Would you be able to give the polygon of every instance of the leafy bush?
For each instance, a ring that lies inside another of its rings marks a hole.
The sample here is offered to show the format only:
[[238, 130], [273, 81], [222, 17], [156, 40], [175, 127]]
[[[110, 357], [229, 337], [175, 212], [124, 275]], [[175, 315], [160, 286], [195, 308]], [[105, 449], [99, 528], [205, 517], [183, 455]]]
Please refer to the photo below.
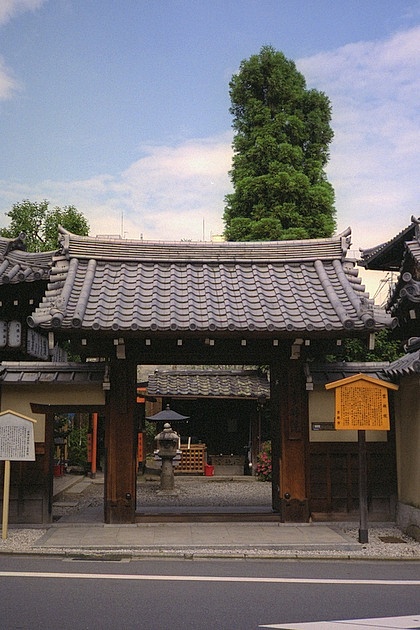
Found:
[[73, 428], [69, 434], [67, 439], [69, 464], [74, 466], [87, 467], [87, 441], [88, 427]]

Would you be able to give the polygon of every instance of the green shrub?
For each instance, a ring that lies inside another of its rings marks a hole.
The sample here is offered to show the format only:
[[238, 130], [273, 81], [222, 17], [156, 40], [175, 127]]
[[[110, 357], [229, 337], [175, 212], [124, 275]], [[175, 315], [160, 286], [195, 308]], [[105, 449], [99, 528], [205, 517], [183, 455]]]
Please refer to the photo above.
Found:
[[84, 427], [76, 428], [78, 427], [72, 429], [67, 438], [69, 465], [86, 468], [88, 464], [87, 441], [88, 427]]

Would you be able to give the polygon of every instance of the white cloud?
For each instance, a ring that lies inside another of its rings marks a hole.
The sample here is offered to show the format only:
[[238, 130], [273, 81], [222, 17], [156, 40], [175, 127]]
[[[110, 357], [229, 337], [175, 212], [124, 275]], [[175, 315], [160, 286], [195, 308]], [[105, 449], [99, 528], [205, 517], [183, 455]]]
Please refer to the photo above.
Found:
[[[183, 239], [208, 240], [212, 234], [220, 234], [223, 230], [224, 195], [231, 189], [228, 174], [231, 164], [231, 132], [216, 137], [190, 140], [177, 146], [150, 146], [141, 148], [143, 155], [125, 171], [118, 175], [102, 175], [86, 180], [67, 182], [45, 181], [29, 188], [0, 182], [0, 198], [9, 205], [4, 209], [9, 209], [12, 204], [25, 198], [38, 201], [47, 198], [53, 206], [74, 204], [88, 219], [92, 234], [120, 234], [124, 232], [127, 238], [155, 240], [178, 240]], [[0, 216], [0, 223], [7, 223], [6, 218], [2, 221]]]
[[206, 237], [210, 231], [214, 233], [222, 231], [223, 197], [229, 189], [228, 171], [231, 165], [231, 135], [227, 134], [220, 137], [187, 141], [183, 144], [175, 147], [152, 146], [146, 148], [146, 154], [123, 173], [119, 186], [130, 206], [129, 215], [131, 220], [137, 222], [145, 227], [145, 238], [150, 233], [156, 238], [174, 239], [183, 238], [202, 239], [203, 225], [204, 220]]
[[6, 100], [12, 97], [16, 91], [19, 87], [19, 84], [13, 76], [11, 70], [7, 68], [7, 67], [2, 58], [0, 56], [0, 100]]
[[387, 240], [409, 224], [412, 213], [420, 216], [419, 203], [419, 178], [420, 112], [418, 106], [418, 96], [420, 92], [420, 26], [407, 31], [397, 33], [387, 40], [375, 42], [361, 42], [347, 45], [334, 51], [322, 53], [299, 61], [297, 65], [305, 76], [309, 85], [322, 90], [330, 97], [333, 109], [332, 125], [335, 133], [327, 175], [335, 188], [339, 230], [349, 225], [353, 228], [353, 239], [358, 247], [369, 247]]
[[[335, 189], [339, 231], [352, 226], [354, 248], [371, 247], [391, 238], [409, 224], [412, 213], [419, 217], [420, 115], [417, 98], [420, 91], [420, 28], [398, 33], [384, 41], [355, 43], [296, 62], [310, 85], [324, 91], [332, 100], [334, 139], [328, 171], [328, 176]], [[221, 136], [189, 140], [176, 146], [151, 145], [141, 148], [142, 156], [120, 174], [102, 174], [90, 179], [70, 182], [46, 181], [32, 187], [0, 181], [0, 196], [2, 207], [7, 211], [14, 202], [26, 198], [37, 200], [48, 199], [54, 205], [74, 204], [89, 220], [92, 234], [124, 234], [129, 238], [168, 240], [191, 239], [200, 241], [204, 237], [223, 232], [224, 195], [231, 190], [228, 172], [231, 167], [231, 131]], [[375, 286], [368, 286], [372, 294], [379, 280], [375, 279]], [[0, 224], [6, 224], [6, 218], [0, 217]]]
[[0, 5], [0, 25], [7, 23], [7, 22], [17, 14], [25, 12], [29, 10], [33, 11], [41, 7], [47, 0], [1, 0]]
[[[17, 14], [25, 12], [29, 10], [33, 11], [41, 7], [41, 6], [47, 0], [0, 0], [0, 27], [5, 24]], [[0, 101], [10, 99], [20, 86], [19, 84], [13, 76], [12, 72], [7, 66], [2, 58], [0, 58]]]

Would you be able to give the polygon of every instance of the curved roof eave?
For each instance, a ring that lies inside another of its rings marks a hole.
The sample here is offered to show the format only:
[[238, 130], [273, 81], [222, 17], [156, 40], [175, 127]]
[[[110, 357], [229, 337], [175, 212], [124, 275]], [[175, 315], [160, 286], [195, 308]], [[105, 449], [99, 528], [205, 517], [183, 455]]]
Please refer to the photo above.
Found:
[[361, 255], [361, 259], [360, 264], [370, 270], [376, 270], [399, 271], [404, 255], [406, 243], [412, 241], [418, 228], [420, 222], [420, 218], [416, 219], [413, 215], [411, 218], [411, 224], [390, 240], [368, 249], [360, 249]]
[[375, 306], [359, 280], [356, 266], [345, 258], [350, 242], [350, 230], [333, 238], [274, 242], [174, 243], [104, 239], [76, 236], [60, 228], [61, 250], [55, 258], [44, 299], [28, 320], [29, 326], [55, 330], [107, 333], [129, 332], [133, 334], [190, 332], [195, 333], [257, 334], [261, 333], [290, 335], [327, 332], [337, 336], [345, 332], [363, 333], [394, 325], [396, 321]]
[[58, 251], [38, 252], [29, 252], [25, 251], [24, 238], [21, 236], [14, 239], [0, 237], [0, 285], [13, 284], [17, 284], [23, 282], [31, 282], [39, 280], [47, 280], [54, 263], [54, 257], [57, 255]]

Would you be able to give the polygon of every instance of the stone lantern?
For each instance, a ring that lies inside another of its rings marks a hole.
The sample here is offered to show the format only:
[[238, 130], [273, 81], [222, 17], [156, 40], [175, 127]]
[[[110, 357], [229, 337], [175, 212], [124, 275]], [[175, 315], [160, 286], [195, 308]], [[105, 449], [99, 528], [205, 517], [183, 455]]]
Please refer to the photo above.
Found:
[[155, 453], [162, 461], [161, 475], [160, 480], [160, 494], [177, 494], [175, 490], [173, 463], [174, 458], [176, 458], [179, 453], [179, 436], [172, 428], [169, 423], [165, 423], [163, 429], [155, 438], [157, 445], [157, 449]]

